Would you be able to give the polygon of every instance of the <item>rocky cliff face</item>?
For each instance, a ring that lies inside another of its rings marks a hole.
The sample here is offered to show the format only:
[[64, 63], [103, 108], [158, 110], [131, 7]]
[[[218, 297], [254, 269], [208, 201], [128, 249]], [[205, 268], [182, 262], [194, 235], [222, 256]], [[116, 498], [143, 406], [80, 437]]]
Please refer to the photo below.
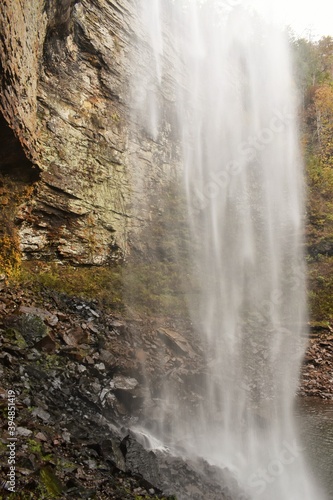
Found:
[[[135, 120], [129, 108], [130, 83], [134, 77], [133, 60], [149, 61], [149, 49], [143, 54], [138, 48], [142, 41], [137, 16], [137, 6], [135, 0], [37, 0], [33, 2], [21, 2], [17, 0], [3, 0], [0, 6], [0, 73], [1, 149], [0, 172], [16, 180], [24, 178], [25, 182], [34, 184], [34, 189], [29, 191], [31, 197], [19, 207], [16, 220], [21, 249], [27, 258], [41, 258], [66, 260], [78, 264], [101, 264], [124, 257], [130, 244], [130, 234], [151, 218], [151, 208], [144, 198], [145, 187], [156, 189], [176, 166], [176, 154], [165, 146], [170, 132], [167, 125], [159, 141], [150, 139], [144, 131], [131, 125]], [[133, 199], [141, 200], [142, 204], [133, 203]]]

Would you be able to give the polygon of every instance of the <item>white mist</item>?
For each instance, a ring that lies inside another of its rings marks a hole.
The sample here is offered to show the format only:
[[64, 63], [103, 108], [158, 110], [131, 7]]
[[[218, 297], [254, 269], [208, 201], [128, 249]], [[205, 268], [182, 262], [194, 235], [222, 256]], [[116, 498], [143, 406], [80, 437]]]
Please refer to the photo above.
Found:
[[[298, 141], [297, 103], [287, 42], [282, 33], [271, 24], [264, 24], [257, 16], [241, 6], [242, 2], [141, 0], [142, 25], [151, 48], [151, 64], [147, 71], [150, 76], [154, 73], [155, 93], [141, 91], [141, 102], [135, 104], [151, 137], [157, 141], [163, 109], [157, 90], [163, 88], [165, 71], [175, 79], [174, 94], [178, 136], [192, 242], [190, 251], [200, 282], [200, 307], [189, 305], [194, 325], [202, 340], [207, 367], [202, 402], [189, 416], [175, 394], [166, 392], [165, 405], [178, 408], [168, 428], [169, 444], [181, 442], [188, 455], [204, 457], [209, 463], [231, 469], [249, 498], [271, 500], [319, 500], [323, 497], [314, 484], [303, 458], [304, 450], [298, 441], [292, 407], [306, 341], [306, 309], [303, 252], [303, 170]], [[164, 54], [172, 38], [174, 67], [166, 68]]]

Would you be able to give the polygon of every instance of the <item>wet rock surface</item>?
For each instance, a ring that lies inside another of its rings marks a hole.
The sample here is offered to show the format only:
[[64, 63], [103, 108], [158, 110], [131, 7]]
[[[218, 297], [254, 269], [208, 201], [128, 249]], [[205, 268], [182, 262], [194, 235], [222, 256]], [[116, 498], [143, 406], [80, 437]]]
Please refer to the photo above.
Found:
[[166, 493], [172, 493], [177, 492], [177, 499], [182, 500], [200, 500], [204, 498], [208, 500], [222, 499], [229, 500], [242, 498], [246, 500], [246, 495], [242, 496], [236, 481], [232, 478], [227, 470], [224, 471], [216, 467], [211, 466], [203, 460], [175, 457], [169, 455], [164, 451], [147, 452], [143, 447], [136, 439], [135, 434], [131, 433], [123, 440], [123, 445], [125, 449], [126, 463], [132, 470], [148, 479]]
[[[156, 393], [166, 371], [158, 360], [161, 351], [170, 377], [186, 377], [200, 366], [198, 354], [183, 339], [171, 319], [143, 321], [140, 317], [125, 318], [107, 313], [97, 307], [96, 303], [55, 293], [46, 289], [37, 293], [32, 290], [6, 286], [2, 281], [0, 303], [0, 376], [1, 431], [0, 449], [3, 463], [7, 463], [8, 424], [7, 407], [9, 390], [15, 391], [16, 459], [16, 498], [40, 498], [47, 494], [57, 498], [92, 498], [109, 499], [166, 498], [165, 495], [176, 495], [180, 499], [232, 499], [232, 492], [238, 489], [227, 471], [220, 471], [204, 462], [197, 462], [160, 452], [147, 451], [129, 429], [140, 422], [143, 412], [147, 413], [146, 400], [153, 404], [144, 387], [143, 360], [146, 368], [145, 373], [154, 378]], [[158, 331], [164, 327], [177, 343], [164, 346]], [[7, 481], [8, 466], [2, 469], [1, 481]], [[190, 351], [188, 358], [184, 357], [187, 347]]]
[[311, 396], [320, 397], [324, 399], [333, 400], [333, 329], [327, 324], [323, 326], [313, 326], [310, 331], [309, 345], [304, 360], [301, 376], [301, 382], [299, 394], [303, 396]]
[[[96, 302], [68, 296], [47, 288], [37, 291], [32, 288], [6, 285], [2, 280], [0, 302], [0, 376], [1, 434], [0, 449], [2, 458], [6, 464], [8, 429], [7, 403], [9, 390], [15, 390], [16, 408], [17, 491], [23, 491], [35, 498], [52, 491], [57, 498], [112, 498], [116, 499], [137, 498], [161, 498], [165, 495], [176, 495], [179, 500], [247, 498], [238, 491], [237, 485], [228, 471], [212, 467], [203, 461], [186, 458], [182, 451], [178, 449], [179, 457], [163, 451], [150, 451], [135, 430], [139, 428], [143, 419], [152, 425], [158, 416], [157, 408], [163, 382], [176, 383], [180, 388], [180, 396], [191, 411], [200, 396], [200, 381], [204, 374], [201, 352], [186, 321], [167, 318], [142, 318], [133, 314], [125, 316], [104, 311]], [[332, 399], [332, 347], [333, 337], [329, 329], [312, 329], [303, 369], [299, 394]], [[152, 381], [149, 392], [144, 382], [147, 377]], [[6, 481], [6, 466], [2, 471], [1, 480]]]

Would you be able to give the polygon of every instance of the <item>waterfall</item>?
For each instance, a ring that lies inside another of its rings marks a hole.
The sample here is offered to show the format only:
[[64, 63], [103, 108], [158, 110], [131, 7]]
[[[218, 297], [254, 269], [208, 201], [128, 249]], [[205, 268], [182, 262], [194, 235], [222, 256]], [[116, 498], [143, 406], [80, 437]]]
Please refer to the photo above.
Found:
[[[231, 469], [249, 498], [271, 500], [317, 500], [323, 498], [312, 480], [303, 456], [305, 451], [298, 439], [293, 416], [293, 403], [306, 342], [307, 326], [304, 271], [303, 240], [304, 194], [302, 161], [299, 148], [297, 104], [287, 40], [281, 30], [258, 16], [238, 1], [143, 0], [139, 3], [141, 11], [141, 26], [150, 55], [145, 59], [146, 71], [137, 71], [135, 115], [151, 139], [160, 143], [165, 113], [160, 93], [167, 93], [174, 109], [173, 128], [178, 146], [190, 235], [189, 250], [198, 285], [198, 293], [194, 303], [189, 297], [189, 308], [193, 325], [205, 354], [205, 371], [200, 384], [200, 401], [190, 413], [177, 398], [177, 390], [166, 384], [160, 420], [159, 440], [168, 435], [169, 445], [182, 443], [182, 453], [205, 458], [210, 464]], [[170, 407], [174, 408], [173, 417], [166, 427], [164, 416]]]

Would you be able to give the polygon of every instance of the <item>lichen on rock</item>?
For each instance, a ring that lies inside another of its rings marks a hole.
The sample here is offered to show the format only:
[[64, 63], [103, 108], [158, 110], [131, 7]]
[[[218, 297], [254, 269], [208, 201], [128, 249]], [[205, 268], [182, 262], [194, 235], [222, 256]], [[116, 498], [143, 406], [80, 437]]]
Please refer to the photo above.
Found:
[[[140, 129], [133, 135], [129, 105], [129, 82], [134, 71], [131, 62], [140, 38], [133, 2], [126, 0], [117, 3], [64, 0], [25, 2], [13, 1], [0, 4], [0, 27], [2, 35], [0, 46], [1, 73], [0, 80], [0, 111], [4, 122], [16, 136], [21, 166], [33, 165], [39, 174], [34, 194], [20, 209], [17, 221], [20, 246], [24, 257], [67, 261], [77, 264], [103, 264], [123, 258], [128, 251], [131, 230], [138, 227], [150, 216], [133, 203], [133, 186], [137, 177], [149, 172], [149, 183], [162, 183], [160, 166], [166, 163], [159, 160], [162, 149]], [[139, 149], [143, 154], [133, 154]]]

